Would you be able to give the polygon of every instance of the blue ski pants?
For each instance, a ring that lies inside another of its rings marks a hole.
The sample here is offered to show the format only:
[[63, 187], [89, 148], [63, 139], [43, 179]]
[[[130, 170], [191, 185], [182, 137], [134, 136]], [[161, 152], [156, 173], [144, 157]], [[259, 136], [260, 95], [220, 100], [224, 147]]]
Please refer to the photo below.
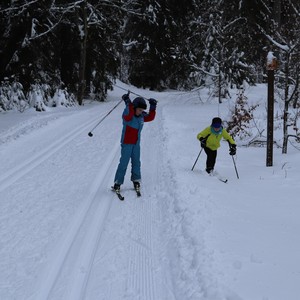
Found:
[[121, 144], [121, 155], [118, 167], [115, 176], [114, 182], [120, 185], [124, 183], [124, 179], [129, 161], [131, 158], [131, 180], [134, 181], [140, 181], [141, 179], [141, 172], [140, 151], [140, 145], [139, 143], [137, 144]]

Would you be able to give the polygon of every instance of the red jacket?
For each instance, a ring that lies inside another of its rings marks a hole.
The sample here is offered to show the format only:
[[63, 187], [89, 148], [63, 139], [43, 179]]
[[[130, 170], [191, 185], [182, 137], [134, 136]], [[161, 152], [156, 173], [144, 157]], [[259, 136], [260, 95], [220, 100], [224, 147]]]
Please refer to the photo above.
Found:
[[122, 132], [121, 143], [126, 144], [135, 144], [140, 143], [140, 134], [143, 127], [144, 122], [149, 122], [154, 120], [155, 119], [156, 111], [154, 110], [150, 110], [149, 113], [143, 112], [140, 116], [136, 116], [135, 113], [134, 108], [132, 103], [128, 104], [130, 105], [126, 105], [122, 116], [123, 120], [123, 128]]

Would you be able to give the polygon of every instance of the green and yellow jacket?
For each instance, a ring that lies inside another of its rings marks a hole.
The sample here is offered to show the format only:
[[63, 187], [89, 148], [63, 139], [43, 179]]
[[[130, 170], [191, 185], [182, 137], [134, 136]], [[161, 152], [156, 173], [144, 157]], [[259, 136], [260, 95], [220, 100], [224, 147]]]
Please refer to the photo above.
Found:
[[228, 132], [222, 126], [218, 132], [214, 130], [211, 126], [210, 126], [206, 128], [197, 135], [197, 139], [200, 140], [201, 136], [203, 138], [207, 138], [206, 143], [206, 147], [212, 150], [217, 150], [220, 146], [220, 142], [222, 138], [223, 138], [229, 142], [231, 144], [235, 144], [235, 142]]

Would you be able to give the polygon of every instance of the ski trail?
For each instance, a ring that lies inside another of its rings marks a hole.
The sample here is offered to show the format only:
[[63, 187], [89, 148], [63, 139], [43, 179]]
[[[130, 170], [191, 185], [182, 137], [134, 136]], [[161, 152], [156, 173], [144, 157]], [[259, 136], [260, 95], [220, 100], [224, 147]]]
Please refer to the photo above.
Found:
[[160, 201], [164, 201], [160, 197], [160, 192], [158, 188], [160, 179], [161, 151], [160, 146], [162, 142], [160, 131], [162, 121], [162, 106], [157, 112], [155, 121], [146, 125], [143, 134], [143, 139], [151, 140], [151, 144], [147, 141], [142, 147], [143, 164], [142, 197], [138, 198], [133, 197], [133, 201], [130, 201], [133, 219], [130, 234], [129, 260], [128, 263], [128, 276], [126, 286], [127, 290], [126, 299], [135, 300], [143, 299], [144, 300], [172, 300], [173, 298], [166, 289], [166, 279], [169, 275], [169, 270], [162, 268], [161, 256], [161, 248], [163, 244], [161, 233], [161, 226]]
[[94, 260], [85, 295], [82, 299], [113, 300], [121, 299], [132, 300], [175, 300], [172, 290], [172, 286], [169, 279], [171, 275], [168, 264], [162, 254], [166, 253], [164, 236], [160, 235], [164, 230], [160, 227], [163, 226], [160, 201], [163, 201], [158, 187], [161, 174], [161, 149], [159, 145], [162, 141], [159, 133], [163, 115], [158, 111], [155, 121], [144, 125], [142, 137], [141, 153], [142, 169], [142, 197], [137, 197], [130, 179], [130, 164], [128, 168], [124, 184], [121, 189], [126, 200], [120, 202], [114, 194], [115, 199], [114, 204], [111, 208], [99, 246]]
[[158, 299], [156, 282], [154, 279], [154, 261], [155, 256], [153, 252], [151, 223], [152, 219], [151, 211], [153, 210], [151, 199], [147, 199], [143, 196], [143, 200], [138, 199], [136, 200], [141, 202], [136, 204], [132, 213], [137, 217], [132, 222], [137, 225], [132, 228], [131, 237], [130, 254], [128, 282], [127, 281], [129, 296], [131, 292], [133, 298], [135, 294], [137, 298], [150, 300]]
[[[100, 239], [103, 226], [109, 212], [112, 201], [108, 195], [104, 195], [101, 186], [116, 156], [120, 143], [116, 143], [94, 181], [90, 189], [89, 194], [83, 203], [82, 207], [79, 208], [64, 236], [58, 244], [58, 248], [53, 252], [53, 256], [50, 260], [38, 285], [37, 292], [30, 298], [38, 300], [51, 298], [53, 292], [63, 271], [64, 266], [68, 258], [68, 256], [72, 258], [72, 273], [68, 275], [71, 287], [68, 287], [67, 292], [63, 299], [68, 299], [73, 300], [82, 298], [93, 261], [94, 254], [97, 248]], [[87, 233], [84, 239], [78, 243], [82, 246], [77, 248], [76, 240], [85, 222], [88, 222], [87, 228]], [[70, 254], [75, 251], [75, 257]]]
[[[86, 287], [89, 277], [94, 259], [95, 255], [99, 242], [101, 238], [103, 228], [105, 221], [108, 217], [112, 202], [110, 197], [106, 196], [102, 197], [97, 209], [94, 214], [91, 224], [90, 224], [88, 233], [85, 238], [82, 242], [82, 247], [79, 252], [78, 257], [73, 267], [75, 271], [71, 275], [70, 282], [72, 282], [72, 287], [69, 293], [63, 298], [72, 300], [83, 299], [85, 292]], [[98, 192], [99, 197], [101, 192]]]
[[9, 171], [3, 174], [0, 178], [0, 192], [10, 186], [28, 173], [57, 152], [78, 136], [86, 132], [90, 127], [99, 118], [98, 116], [88, 121], [71, 131], [67, 134], [61, 137], [53, 143], [38, 153], [38, 154], [34, 155], [17, 166]]
[[142, 197], [137, 197], [128, 178], [128, 174], [123, 187], [125, 201], [119, 201], [115, 194], [111, 193], [108, 188], [117, 164], [117, 154], [120, 146], [117, 142], [105, 160], [89, 191], [88, 195], [74, 217], [57, 247], [45, 267], [43, 275], [37, 285], [36, 291], [30, 300], [57, 299], [75, 300], [84, 299], [93, 299], [96, 294], [98, 300], [124, 299], [133, 300], [175, 300], [170, 281], [170, 268], [162, 255], [167, 252], [162, 228], [161, 199], [160, 185], [161, 167], [161, 146], [163, 139], [160, 134], [162, 123], [162, 114], [159, 110], [155, 121], [144, 126], [143, 139], [151, 140], [151, 144], [142, 145], [143, 178], [142, 187]]

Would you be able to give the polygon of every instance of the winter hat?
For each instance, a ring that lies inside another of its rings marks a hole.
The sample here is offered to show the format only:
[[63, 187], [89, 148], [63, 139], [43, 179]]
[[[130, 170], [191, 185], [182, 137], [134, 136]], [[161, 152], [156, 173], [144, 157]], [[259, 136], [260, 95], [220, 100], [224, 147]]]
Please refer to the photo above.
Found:
[[133, 100], [133, 105], [135, 109], [138, 108], [146, 109], [147, 107], [146, 101], [141, 97], [138, 97]]
[[221, 118], [217, 117], [216, 117], [212, 119], [212, 123], [211, 126], [215, 128], [220, 128], [222, 123], [222, 122]]

